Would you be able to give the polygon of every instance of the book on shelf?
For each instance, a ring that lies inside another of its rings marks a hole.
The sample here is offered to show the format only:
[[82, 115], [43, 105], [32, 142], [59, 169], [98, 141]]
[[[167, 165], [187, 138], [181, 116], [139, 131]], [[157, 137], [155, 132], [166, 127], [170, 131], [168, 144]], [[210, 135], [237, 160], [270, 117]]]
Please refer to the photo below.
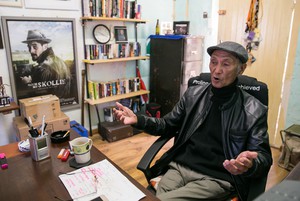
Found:
[[99, 88], [99, 83], [97, 82], [93, 82], [94, 97], [94, 99], [99, 99], [100, 98], [100, 94], [98, 93], [100, 93]]
[[104, 82], [100, 81], [95, 81], [89, 80], [88, 83], [88, 90], [89, 98], [93, 100], [98, 100], [96, 99], [112, 96], [129, 93], [132, 92], [140, 91], [141, 90], [140, 85], [140, 78], [138, 77], [134, 77], [132, 78], [125, 78], [109, 81]]
[[95, 100], [94, 89], [94, 82], [90, 80], [88, 82], [88, 94], [90, 99]]
[[129, 43], [115, 44], [95, 44], [85, 45], [86, 59], [91, 60], [99, 60], [106, 59], [123, 58], [140, 56], [141, 54], [141, 47], [139, 42], [127, 42]]
[[138, 6], [134, 0], [83, 0], [83, 16], [88, 17], [92, 16], [94, 17], [98, 17], [119, 18], [124, 18], [133, 19], [135, 18], [140, 19], [141, 12], [139, 4]]

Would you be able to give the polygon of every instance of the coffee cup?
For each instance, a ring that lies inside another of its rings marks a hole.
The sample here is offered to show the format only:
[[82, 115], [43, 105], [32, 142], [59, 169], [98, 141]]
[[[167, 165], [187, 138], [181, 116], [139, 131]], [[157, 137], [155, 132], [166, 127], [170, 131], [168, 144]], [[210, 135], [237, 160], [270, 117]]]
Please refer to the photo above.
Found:
[[81, 164], [89, 162], [91, 158], [90, 154], [90, 150], [85, 153], [81, 154], [74, 154], [75, 159], [76, 163]]
[[77, 138], [76, 138], [69, 142], [70, 144], [71, 150], [73, 151], [75, 155], [78, 154], [78, 155], [87, 153], [88, 152], [89, 152], [93, 144], [93, 141], [87, 137], [79, 137]]

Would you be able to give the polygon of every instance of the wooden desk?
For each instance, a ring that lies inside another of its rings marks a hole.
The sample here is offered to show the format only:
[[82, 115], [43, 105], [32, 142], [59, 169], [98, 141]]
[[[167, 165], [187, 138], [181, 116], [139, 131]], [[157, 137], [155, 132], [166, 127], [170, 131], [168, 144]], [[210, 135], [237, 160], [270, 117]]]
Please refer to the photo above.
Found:
[[[17, 143], [13, 143], [5, 146], [0, 146], [0, 153], [4, 152], [6, 154], [8, 163], [8, 169], [4, 170], [0, 169], [0, 200], [11, 201], [19, 200], [17, 201], [52, 200], [59, 200], [54, 197], [56, 196], [63, 200], [72, 200], [68, 192], [58, 176], [62, 173], [67, 173], [76, 169], [69, 167], [70, 156], [67, 162], [63, 162], [57, 158], [57, 154], [60, 152], [61, 148], [68, 147], [68, 142], [59, 144], [51, 144], [50, 151], [51, 157], [47, 159], [37, 162], [32, 159], [30, 153], [22, 153], [18, 151]], [[154, 201], [158, 200], [153, 194], [136, 181], [98, 150], [94, 147], [91, 148], [91, 156], [93, 163], [106, 159], [111, 163], [139, 189], [147, 196], [142, 199], [142, 201]], [[71, 140], [79, 136], [76, 132], [71, 129]]]

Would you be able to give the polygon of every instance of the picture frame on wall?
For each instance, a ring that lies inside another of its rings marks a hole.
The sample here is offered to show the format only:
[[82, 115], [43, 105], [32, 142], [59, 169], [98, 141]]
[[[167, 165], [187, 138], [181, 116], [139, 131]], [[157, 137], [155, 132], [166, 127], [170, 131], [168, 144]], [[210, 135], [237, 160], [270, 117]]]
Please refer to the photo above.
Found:
[[51, 94], [56, 95], [60, 100], [61, 109], [68, 109], [80, 107], [79, 100], [77, 66], [77, 60], [75, 54], [77, 52], [76, 39], [75, 19], [61, 18], [53, 18], [15, 17], [10, 17], [2, 16], [3, 39], [5, 46], [8, 61], [8, 65], [13, 95], [16, 102], [20, 99]]
[[81, 0], [24, 0], [25, 6], [27, 8], [40, 9], [44, 9], [65, 10], [79, 10], [81, 3], [80, 5]]
[[22, 0], [0, 0], [0, 6], [4, 6], [17, 7], [22, 7]]
[[189, 21], [174, 21], [173, 24], [173, 30], [175, 35], [188, 35], [189, 33]]
[[126, 43], [128, 42], [127, 31], [127, 27], [125, 26], [114, 26], [114, 30], [115, 38], [116, 43]]

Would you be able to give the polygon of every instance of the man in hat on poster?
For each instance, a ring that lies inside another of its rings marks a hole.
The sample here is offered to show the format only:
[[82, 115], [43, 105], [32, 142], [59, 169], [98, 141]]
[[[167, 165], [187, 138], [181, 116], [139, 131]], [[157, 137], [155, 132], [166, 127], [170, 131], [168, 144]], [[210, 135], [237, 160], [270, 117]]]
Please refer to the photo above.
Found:
[[48, 47], [48, 45], [51, 41], [51, 39], [47, 38], [41, 31], [37, 30], [29, 30], [26, 40], [22, 42], [27, 44], [28, 49], [33, 61], [38, 63], [32, 67], [30, 76], [20, 77], [24, 83], [31, 83], [33, 87], [39, 90], [47, 90], [47, 93], [51, 93], [58, 96], [59, 98], [68, 96], [70, 94], [71, 76], [70, 70], [62, 59], [55, 55], [52, 47]]

